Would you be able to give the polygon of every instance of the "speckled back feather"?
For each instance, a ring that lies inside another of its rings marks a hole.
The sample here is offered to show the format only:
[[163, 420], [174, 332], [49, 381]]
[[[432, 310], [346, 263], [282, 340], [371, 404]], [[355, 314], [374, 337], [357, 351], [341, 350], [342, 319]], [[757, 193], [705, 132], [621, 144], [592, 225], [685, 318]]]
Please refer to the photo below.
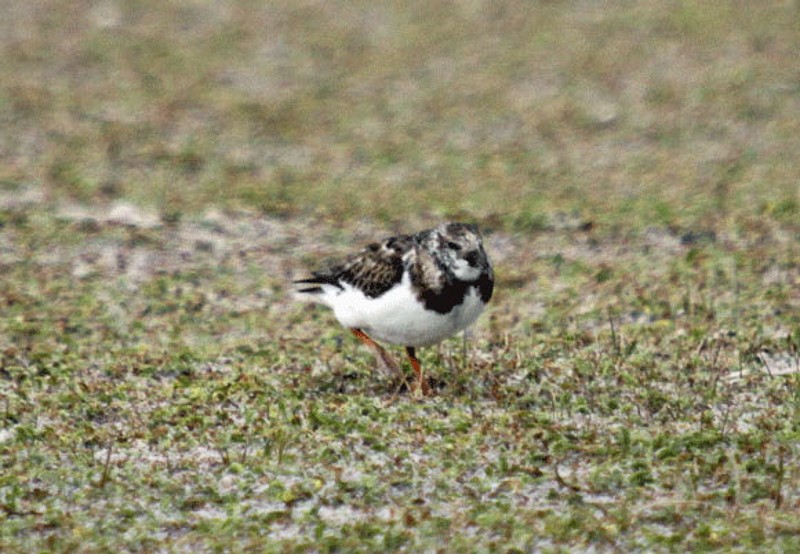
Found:
[[[315, 271], [312, 278], [299, 281], [296, 283], [321, 284], [330, 284], [341, 288], [341, 282], [345, 282], [361, 289], [366, 296], [373, 298], [378, 297], [401, 281], [404, 268], [403, 257], [408, 251], [414, 248], [413, 238], [409, 235], [400, 235], [386, 240], [382, 243], [371, 243], [365, 249], [351, 256], [343, 263], [325, 270]], [[299, 291], [313, 293], [322, 291], [319, 287], [310, 287]]]

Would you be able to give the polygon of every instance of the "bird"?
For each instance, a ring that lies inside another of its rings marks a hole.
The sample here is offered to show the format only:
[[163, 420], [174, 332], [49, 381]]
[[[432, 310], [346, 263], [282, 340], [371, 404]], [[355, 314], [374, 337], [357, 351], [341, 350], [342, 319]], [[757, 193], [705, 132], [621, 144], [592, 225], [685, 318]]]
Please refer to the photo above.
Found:
[[384, 366], [399, 371], [399, 366], [377, 341], [403, 346], [416, 377], [411, 389], [424, 395], [431, 395], [431, 389], [416, 354], [416, 348], [435, 344], [467, 328], [479, 317], [492, 297], [494, 286], [493, 268], [485, 251], [478, 227], [470, 223], [445, 222], [435, 227], [412, 234], [402, 234], [374, 242], [340, 262], [312, 272], [310, 277], [294, 281], [298, 293], [330, 307], [336, 319], [360, 341], [371, 348]]

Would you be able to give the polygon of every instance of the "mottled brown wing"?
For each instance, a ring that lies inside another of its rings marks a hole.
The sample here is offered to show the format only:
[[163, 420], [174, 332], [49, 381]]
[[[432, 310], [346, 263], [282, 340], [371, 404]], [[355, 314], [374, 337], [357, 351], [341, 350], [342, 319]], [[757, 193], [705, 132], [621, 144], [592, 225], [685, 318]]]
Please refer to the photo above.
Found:
[[414, 246], [410, 236], [399, 236], [387, 240], [382, 243], [374, 243], [369, 245], [362, 251], [337, 268], [336, 277], [340, 280], [357, 287], [363, 291], [365, 295], [374, 298], [380, 296], [402, 280], [404, 268], [403, 256]]
[[403, 256], [413, 248], [413, 240], [410, 236], [405, 235], [389, 238], [381, 243], [374, 243], [369, 245], [362, 251], [348, 258], [344, 263], [332, 266], [328, 269], [313, 272], [312, 278], [295, 281], [299, 284], [317, 285], [302, 289], [298, 292], [321, 293], [323, 289], [318, 285], [327, 284], [342, 288], [342, 283], [347, 283], [361, 289], [365, 295], [374, 298], [380, 296], [402, 280], [404, 268]]

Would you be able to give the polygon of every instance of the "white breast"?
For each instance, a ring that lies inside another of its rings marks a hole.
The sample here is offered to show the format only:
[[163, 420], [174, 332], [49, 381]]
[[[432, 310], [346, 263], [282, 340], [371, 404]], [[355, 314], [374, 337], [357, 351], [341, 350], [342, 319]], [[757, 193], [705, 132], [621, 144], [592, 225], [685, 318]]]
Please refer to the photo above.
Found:
[[464, 329], [476, 320], [485, 307], [476, 289], [470, 288], [463, 303], [446, 314], [441, 314], [425, 309], [411, 287], [408, 273], [403, 278], [402, 282], [377, 298], [366, 297], [360, 290], [344, 282], [344, 290], [329, 286], [325, 286], [325, 293], [321, 299], [333, 309], [335, 316], [342, 325], [349, 328], [359, 328], [377, 340], [407, 346], [424, 346], [436, 343]]

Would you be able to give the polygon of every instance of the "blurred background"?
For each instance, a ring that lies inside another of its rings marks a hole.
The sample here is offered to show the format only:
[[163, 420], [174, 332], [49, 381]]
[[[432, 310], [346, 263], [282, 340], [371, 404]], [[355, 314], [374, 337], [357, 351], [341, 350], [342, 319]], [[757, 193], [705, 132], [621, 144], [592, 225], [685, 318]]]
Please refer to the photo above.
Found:
[[217, 206], [338, 224], [361, 218], [404, 229], [441, 218], [472, 219], [491, 227], [519, 231], [546, 228], [564, 214], [606, 229], [660, 225], [681, 229], [737, 230], [765, 218], [789, 225], [798, 218], [800, 173], [800, 12], [795, 1], [471, 1], [382, 2], [362, 1], [51, 1], [3, 2], [0, 26], [0, 183], [5, 204], [29, 197], [46, 203], [96, 205], [125, 201], [169, 219]]

